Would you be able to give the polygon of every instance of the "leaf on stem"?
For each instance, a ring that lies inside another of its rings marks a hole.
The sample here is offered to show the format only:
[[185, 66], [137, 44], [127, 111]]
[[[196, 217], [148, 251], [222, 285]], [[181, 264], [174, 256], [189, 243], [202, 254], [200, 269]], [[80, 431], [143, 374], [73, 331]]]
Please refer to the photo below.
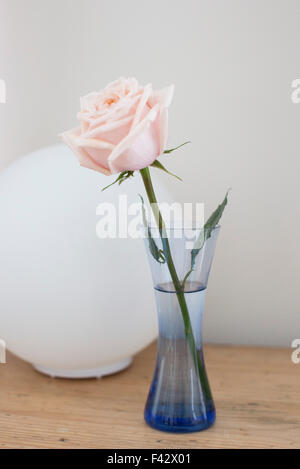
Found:
[[186, 141], [188, 142], [185, 142], [174, 148], [166, 150], [162, 153], [166, 154], [169, 154], [178, 149], [192, 142], [190, 141]]
[[134, 175], [134, 171], [125, 171], [121, 172], [116, 180], [112, 183], [102, 189], [103, 192], [105, 190], [117, 183], [120, 185], [121, 184], [126, 180]]
[[139, 194], [140, 199], [141, 197], [142, 207], [142, 216], [144, 225], [147, 231], [149, 245], [149, 249], [153, 257], [158, 263], [163, 264], [166, 262], [163, 250], [158, 248], [151, 234], [151, 230], [148, 225], [147, 220], [145, 206], [143, 197]]
[[176, 178], [181, 181], [182, 181], [182, 179], [176, 175], [170, 172], [157, 160], [156, 160], [151, 164], [151, 168], [152, 167], [159, 169]]
[[228, 202], [228, 195], [229, 191], [228, 190], [223, 201], [211, 215], [204, 225], [204, 229], [201, 232], [199, 237], [196, 241], [195, 246], [192, 251], [191, 256], [191, 268], [193, 269], [195, 264], [196, 258], [199, 252], [202, 248], [206, 240], [210, 238], [213, 230], [218, 224], [221, 218], [225, 208]]
[[191, 267], [190, 269], [184, 278], [182, 284], [184, 289], [184, 287], [187, 279], [192, 272], [195, 266], [197, 256], [204, 245], [206, 240], [210, 238], [213, 230], [218, 224], [221, 218], [225, 208], [228, 202], [228, 196], [229, 190], [228, 190], [223, 201], [211, 215], [206, 222], [203, 229], [201, 231], [199, 236], [195, 243], [194, 247], [191, 252]]

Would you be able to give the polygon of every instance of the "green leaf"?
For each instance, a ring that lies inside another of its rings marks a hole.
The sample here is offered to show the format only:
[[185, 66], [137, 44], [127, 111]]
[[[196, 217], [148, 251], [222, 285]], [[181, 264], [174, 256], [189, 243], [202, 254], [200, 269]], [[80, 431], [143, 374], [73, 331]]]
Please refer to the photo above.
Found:
[[139, 194], [140, 199], [141, 197], [142, 207], [142, 212], [143, 222], [145, 227], [147, 231], [149, 246], [149, 248], [150, 252], [153, 257], [158, 263], [163, 264], [166, 262], [163, 250], [158, 248], [153, 238], [152, 237], [150, 228], [148, 226], [145, 208], [144, 201], [143, 197]]
[[195, 243], [194, 247], [191, 252], [191, 267], [190, 269], [184, 278], [182, 284], [184, 289], [184, 287], [187, 279], [192, 272], [195, 266], [197, 256], [204, 245], [206, 240], [210, 238], [213, 230], [218, 224], [221, 218], [225, 208], [228, 202], [228, 196], [229, 190], [228, 190], [223, 201], [211, 215], [206, 222], [203, 229], [201, 231], [199, 236]]
[[223, 201], [212, 214], [206, 222], [205, 225], [205, 229], [209, 231], [209, 236], [207, 237], [210, 237], [212, 229], [216, 227], [218, 224], [221, 218], [225, 208], [228, 202], [228, 196], [229, 190], [228, 190]]
[[182, 179], [176, 175], [170, 172], [157, 160], [156, 160], [151, 164], [151, 168], [152, 167], [159, 169], [176, 178], [181, 181], [182, 181]]
[[228, 202], [228, 195], [229, 191], [228, 190], [223, 201], [211, 215], [205, 223], [204, 228], [201, 232], [198, 239], [196, 241], [195, 246], [191, 253], [191, 268], [193, 269], [195, 264], [196, 258], [200, 250], [203, 248], [205, 241], [209, 239], [213, 230], [218, 224], [221, 218], [225, 208]]
[[182, 144], [174, 148], [166, 150], [162, 153], [166, 154], [169, 154], [178, 149], [192, 142], [188, 141], [186, 142], [185, 142]]
[[121, 172], [116, 180], [112, 183], [102, 189], [103, 192], [105, 190], [117, 183], [120, 185], [121, 184], [126, 180], [134, 175], [134, 171], [123, 171], [125, 172]]

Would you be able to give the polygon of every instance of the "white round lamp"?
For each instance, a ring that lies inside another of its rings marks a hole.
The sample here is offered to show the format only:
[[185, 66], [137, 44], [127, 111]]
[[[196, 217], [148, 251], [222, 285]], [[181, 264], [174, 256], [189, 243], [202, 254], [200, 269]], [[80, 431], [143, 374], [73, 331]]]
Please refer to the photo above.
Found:
[[[150, 343], [157, 336], [156, 314], [150, 276], [142, 239], [99, 239], [96, 234], [97, 215], [96, 209], [100, 202], [109, 202], [118, 207], [120, 194], [127, 194], [129, 203], [139, 201], [137, 193], [144, 193], [139, 173], [120, 186], [116, 185], [102, 193], [100, 189], [115, 180], [81, 167], [69, 149], [63, 145], [55, 145], [41, 150], [19, 159], [0, 174], [0, 215], [1, 219], [0, 242], [0, 338], [5, 341], [9, 350], [23, 359], [32, 363], [38, 370], [53, 376], [74, 378], [97, 377], [123, 369], [130, 363], [131, 357]], [[167, 192], [160, 190], [160, 200], [169, 200]]]

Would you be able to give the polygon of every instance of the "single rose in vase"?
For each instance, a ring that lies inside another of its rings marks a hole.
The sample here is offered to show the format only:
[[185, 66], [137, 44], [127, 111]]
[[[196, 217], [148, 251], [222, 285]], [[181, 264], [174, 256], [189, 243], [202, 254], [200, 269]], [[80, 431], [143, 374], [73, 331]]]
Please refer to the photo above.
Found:
[[205, 292], [219, 229], [219, 222], [227, 203], [228, 191], [223, 201], [211, 215], [202, 228], [194, 227], [193, 232], [195, 241], [192, 248], [187, 248], [185, 227], [179, 230], [168, 230], [160, 210], [151, 178], [150, 166], [170, 173], [157, 158], [163, 154], [169, 154], [186, 143], [165, 151], [168, 123], [168, 108], [172, 100], [174, 87], [170, 86], [160, 91], [153, 91], [151, 84], [140, 86], [135, 78], [121, 79], [112, 83], [99, 93], [92, 93], [81, 99], [81, 111], [77, 114], [81, 124], [79, 128], [66, 132], [61, 136], [78, 157], [81, 165], [105, 174], [120, 173], [116, 180], [105, 189], [116, 183], [120, 184], [134, 175], [134, 171], [139, 171], [143, 181], [146, 194], [154, 216], [156, 226], [149, 226], [145, 212], [144, 200], [141, 195], [143, 219], [147, 236], [146, 243], [152, 273], [159, 316], [159, 342], [156, 368], [145, 409], [145, 420], [151, 426], [162, 431], [181, 432], [200, 431], [211, 426], [215, 419], [215, 408], [206, 372], [202, 347], [202, 313]]

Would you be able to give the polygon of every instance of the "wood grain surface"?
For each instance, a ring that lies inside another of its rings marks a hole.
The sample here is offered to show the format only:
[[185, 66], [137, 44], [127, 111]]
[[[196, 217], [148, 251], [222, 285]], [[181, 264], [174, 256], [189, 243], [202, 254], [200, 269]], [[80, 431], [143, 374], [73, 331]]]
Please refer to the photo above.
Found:
[[128, 370], [100, 380], [71, 381], [51, 378], [38, 374], [30, 365], [9, 354], [5, 365], [0, 365], [0, 448], [147, 448], [151, 449], [206, 448], [300, 448], [300, 365], [291, 363], [291, 350], [242, 347], [207, 346], [205, 350], [207, 367], [217, 409], [217, 421], [211, 429], [203, 432], [188, 434], [168, 434], [151, 429], [143, 422], [143, 410], [153, 372], [155, 359], [155, 345], [152, 345], [136, 357], [132, 365]]

